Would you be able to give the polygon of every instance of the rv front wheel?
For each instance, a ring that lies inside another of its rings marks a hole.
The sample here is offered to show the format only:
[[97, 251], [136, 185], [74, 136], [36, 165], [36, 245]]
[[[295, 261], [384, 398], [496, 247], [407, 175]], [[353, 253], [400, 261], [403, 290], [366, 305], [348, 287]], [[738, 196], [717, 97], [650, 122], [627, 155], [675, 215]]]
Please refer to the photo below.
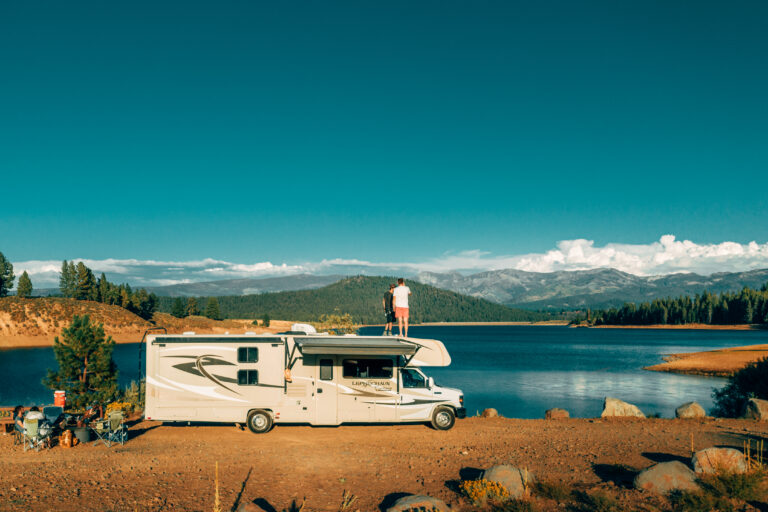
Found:
[[448, 430], [452, 428], [455, 422], [455, 415], [452, 409], [445, 407], [438, 407], [434, 412], [432, 417], [431, 424], [436, 430]]
[[271, 429], [273, 422], [271, 415], [267, 412], [262, 410], [255, 410], [248, 413], [247, 423], [250, 430], [254, 433], [266, 433]]

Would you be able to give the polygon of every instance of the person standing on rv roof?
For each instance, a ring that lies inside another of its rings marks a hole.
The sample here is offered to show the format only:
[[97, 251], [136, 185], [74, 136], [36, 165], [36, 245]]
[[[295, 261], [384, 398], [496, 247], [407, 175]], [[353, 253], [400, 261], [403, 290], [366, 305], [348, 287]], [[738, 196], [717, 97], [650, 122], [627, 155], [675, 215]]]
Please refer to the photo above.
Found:
[[404, 284], [404, 278], [398, 278], [398, 285], [394, 290], [393, 294], [394, 298], [395, 316], [398, 320], [399, 330], [400, 336], [403, 336], [403, 325], [405, 325], [405, 338], [408, 334], [409, 304], [408, 298], [411, 293], [410, 289]]
[[393, 292], [395, 288], [395, 284], [389, 284], [389, 290], [383, 295], [383, 304], [385, 315], [385, 329], [383, 334], [384, 336], [391, 335], [392, 327], [394, 320]]

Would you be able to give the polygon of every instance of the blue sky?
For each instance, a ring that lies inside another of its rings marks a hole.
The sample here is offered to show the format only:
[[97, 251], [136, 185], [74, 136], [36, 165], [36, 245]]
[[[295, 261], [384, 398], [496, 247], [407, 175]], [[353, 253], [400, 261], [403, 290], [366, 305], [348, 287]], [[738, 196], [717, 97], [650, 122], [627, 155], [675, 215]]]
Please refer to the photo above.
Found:
[[12, 262], [111, 258], [177, 262], [205, 260], [296, 265], [338, 258], [377, 262], [422, 262], [481, 253], [488, 259], [548, 253], [562, 240], [586, 239], [603, 248], [616, 244], [656, 244], [666, 233], [705, 247], [768, 242], [768, 59], [767, 2], [390, 2], [38, 2], [0, 3], [0, 174], [4, 183], [0, 211], [0, 249]]

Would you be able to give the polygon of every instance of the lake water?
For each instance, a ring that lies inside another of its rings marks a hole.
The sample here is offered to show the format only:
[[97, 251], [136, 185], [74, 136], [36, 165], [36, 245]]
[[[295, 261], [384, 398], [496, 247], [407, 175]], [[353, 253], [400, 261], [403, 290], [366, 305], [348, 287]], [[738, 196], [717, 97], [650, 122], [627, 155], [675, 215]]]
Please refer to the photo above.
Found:
[[[636, 404], [647, 414], [659, 413], [665, 417], [673, 417], [675, 407], [693, 399], [708, 409], [712, 406], [711, 391], [725, 384], [725, 379], [679, 375], [646, 371], [642, 367], [661, 362], [661, 356], [668, 353], [701, 351], [724, 347], [767, 343], [768, 333], [761, 331], [654, 330], [634, 329], [573, 329], [565, 327], [511, 326], [417, 326], [410, 329], [411, 337], [442, 339], [451, 354], [453, 364], [446, 368], [424, 368], [441, 385], [463, 389], [469, 415], [492, 406], [506, 417], [539, 418], [551, 407], [565, 408], [575, 417], [596, 417], [601, 413], [603, 397], [612, 396]], [[0, 349], [0, 405], [52, 403], [52, 392], [39, 384], [48, 369], [56, 365], [52, 348]], [[123, 386], [138, 378], [138, 344], [122, 344], [115, 347], [114, 358], [120, 370], [120, 382]], [[380, 334], [381, 328], [362, 329], [361, 334]]]

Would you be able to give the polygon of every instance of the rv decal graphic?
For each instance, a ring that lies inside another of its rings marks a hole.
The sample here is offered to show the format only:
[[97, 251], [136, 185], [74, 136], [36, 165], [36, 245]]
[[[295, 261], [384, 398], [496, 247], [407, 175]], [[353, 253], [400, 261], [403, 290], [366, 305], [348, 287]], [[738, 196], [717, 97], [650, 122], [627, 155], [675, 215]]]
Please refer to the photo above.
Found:
[[173, 367], [184, 372], [197, 376], [201, 376], [206, 378], [225, 389], [236, 394], [241, 394], [225, 385], [223, 382], [232, 383], [237, 383], [236, 379], [217, 375], [213, 375], [206, 370], [204, 366], [214, 366], [219, 365], [234, 366], [233, 363], [220, 359], [214, 355], [188, 356], [164, 356], [172, 358], [194, 359], [194, 361], [173, 365]]

